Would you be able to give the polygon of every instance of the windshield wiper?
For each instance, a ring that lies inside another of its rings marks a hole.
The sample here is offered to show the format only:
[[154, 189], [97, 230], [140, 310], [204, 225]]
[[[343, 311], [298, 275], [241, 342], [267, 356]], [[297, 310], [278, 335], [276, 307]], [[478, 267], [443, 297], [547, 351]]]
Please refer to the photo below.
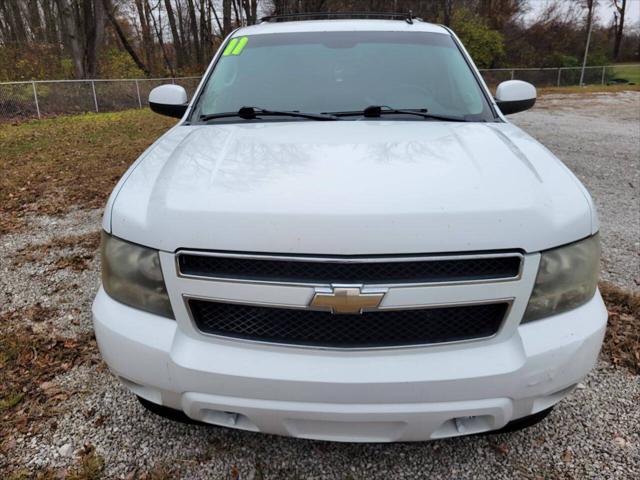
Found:
[[363, 116], [367, 118], [378, 118], [386, 114], [403, 114], [419, 116], [426, 119], [460, 122], [464, 122], [468, 121], [464, 117], [435, 114], [428, 113], [427, 108], [417, 109], [396, 109], [386, 106], [371, 105], [360, 111], [331, 112], [331, 114], [337, 117], [352, 116]]
[[324, 121], [338, 120], [338, 117], [330, 114], [308, 113], [297, 111], [285, 111], [269, 110], [257, 107], [242, 107], [236, 112], [231, 112], [211, 114], [201, 115], [199, 118], [200, 121], [205, 121], [224, 118], [238, 117], [247, 120], [259, 118], [259, 116], [284, 116], [302, 118], [313, 120]]

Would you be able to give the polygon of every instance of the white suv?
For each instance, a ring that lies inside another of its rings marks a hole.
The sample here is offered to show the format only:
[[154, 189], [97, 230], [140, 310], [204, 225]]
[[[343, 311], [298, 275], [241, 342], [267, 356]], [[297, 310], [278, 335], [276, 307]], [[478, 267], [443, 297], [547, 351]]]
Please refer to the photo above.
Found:
[[603, 339], [607, 315], [596, 285], [599, 266], [598, 220], [591, 198], [573, 174], [542, 145], [506, 120], [503, 115], [532, 107], [537, 92], [526, 82], [504, 81], [493, 98], [460, 42], [448, 28], [414, 20], [269, 21], [233, 32], [214, 58], [190, 104], [181, 86], [160, 86], [149, 95], [152, 110], [182, 118], [132, 165], [113, 191], [104, 214], [102, 247], [103, 283], [93, 305], [95, 332], [103, 357], [113, 372], [152, 411], [179, 419], [301, 438], [370, 442], [415, 441], [521, 427], [542, 419], [593, 368]]

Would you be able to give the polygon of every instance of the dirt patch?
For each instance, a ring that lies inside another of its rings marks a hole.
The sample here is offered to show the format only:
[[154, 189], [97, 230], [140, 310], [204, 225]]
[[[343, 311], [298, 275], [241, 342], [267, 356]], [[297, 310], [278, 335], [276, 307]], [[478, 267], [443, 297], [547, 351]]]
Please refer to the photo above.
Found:
[[603, 347], [603, 351], [614, 365], [623, 367], [636, 375], [640, 375], [640, 294], [622, 289], [609, 283], [600, 284], [600, 290], [605, 301], [609, 313], [608, 326]]
[[131, 163], [154, 141], [175, 122], [152, 113], [148, 110], [134, 110], [123, 112], [72, 116], [0, 126], [0, 142], [2, 153], [0, 160], [0, 171], [4, 172], [0, 180], [0, 235], [18, 229], [24, 225], [24, 217], [29, 214], [59, 215], [76, 208], [95, 208], [102, 207], [115, 184]]

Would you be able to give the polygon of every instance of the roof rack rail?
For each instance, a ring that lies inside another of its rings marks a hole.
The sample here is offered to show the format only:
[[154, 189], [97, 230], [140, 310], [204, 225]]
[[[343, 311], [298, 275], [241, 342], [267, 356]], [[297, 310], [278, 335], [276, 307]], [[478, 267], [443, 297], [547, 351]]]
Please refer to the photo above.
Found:
[[303, 20], [314, 20], [329, 19], [350, 18], [379, 19], [397, 19], [406, 21], [409, 24], [413, 24], [414, 20], [422, 21], [422, 19], [414, 16], [412, 10], [407, 13], [385, 12], [321, 12], [299, 13], [295, 13], [265, 16], [260, 19], [261, 22], [273, 22]]

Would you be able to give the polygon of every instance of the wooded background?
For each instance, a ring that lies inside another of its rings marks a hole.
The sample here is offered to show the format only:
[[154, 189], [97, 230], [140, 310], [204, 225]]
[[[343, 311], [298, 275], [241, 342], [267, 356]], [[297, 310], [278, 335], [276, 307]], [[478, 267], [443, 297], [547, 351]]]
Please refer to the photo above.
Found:
[[[640, 61], [640, 29], [636, 18], [635, 24], [625, 17], [629, 0], [582, 0], [549, 2], [546, 7], [531, 14], [531, 0], [0, 0], [0, 81], [75, 78], [130, 78], [134, 77], [200, 75], [225, 36], [238, 26], [257, 23], [263, 15], [312, 12], [409, 12], [428, 21], [452, 26], [481, 68], [520, 67], [566, 67], [581, 65], [588, 29], [593, 26], [587, 64], [600, 65], [618, 61]], [[615, 10], [612, 22], [597, 22], [600, 9], [613, 6]]]

